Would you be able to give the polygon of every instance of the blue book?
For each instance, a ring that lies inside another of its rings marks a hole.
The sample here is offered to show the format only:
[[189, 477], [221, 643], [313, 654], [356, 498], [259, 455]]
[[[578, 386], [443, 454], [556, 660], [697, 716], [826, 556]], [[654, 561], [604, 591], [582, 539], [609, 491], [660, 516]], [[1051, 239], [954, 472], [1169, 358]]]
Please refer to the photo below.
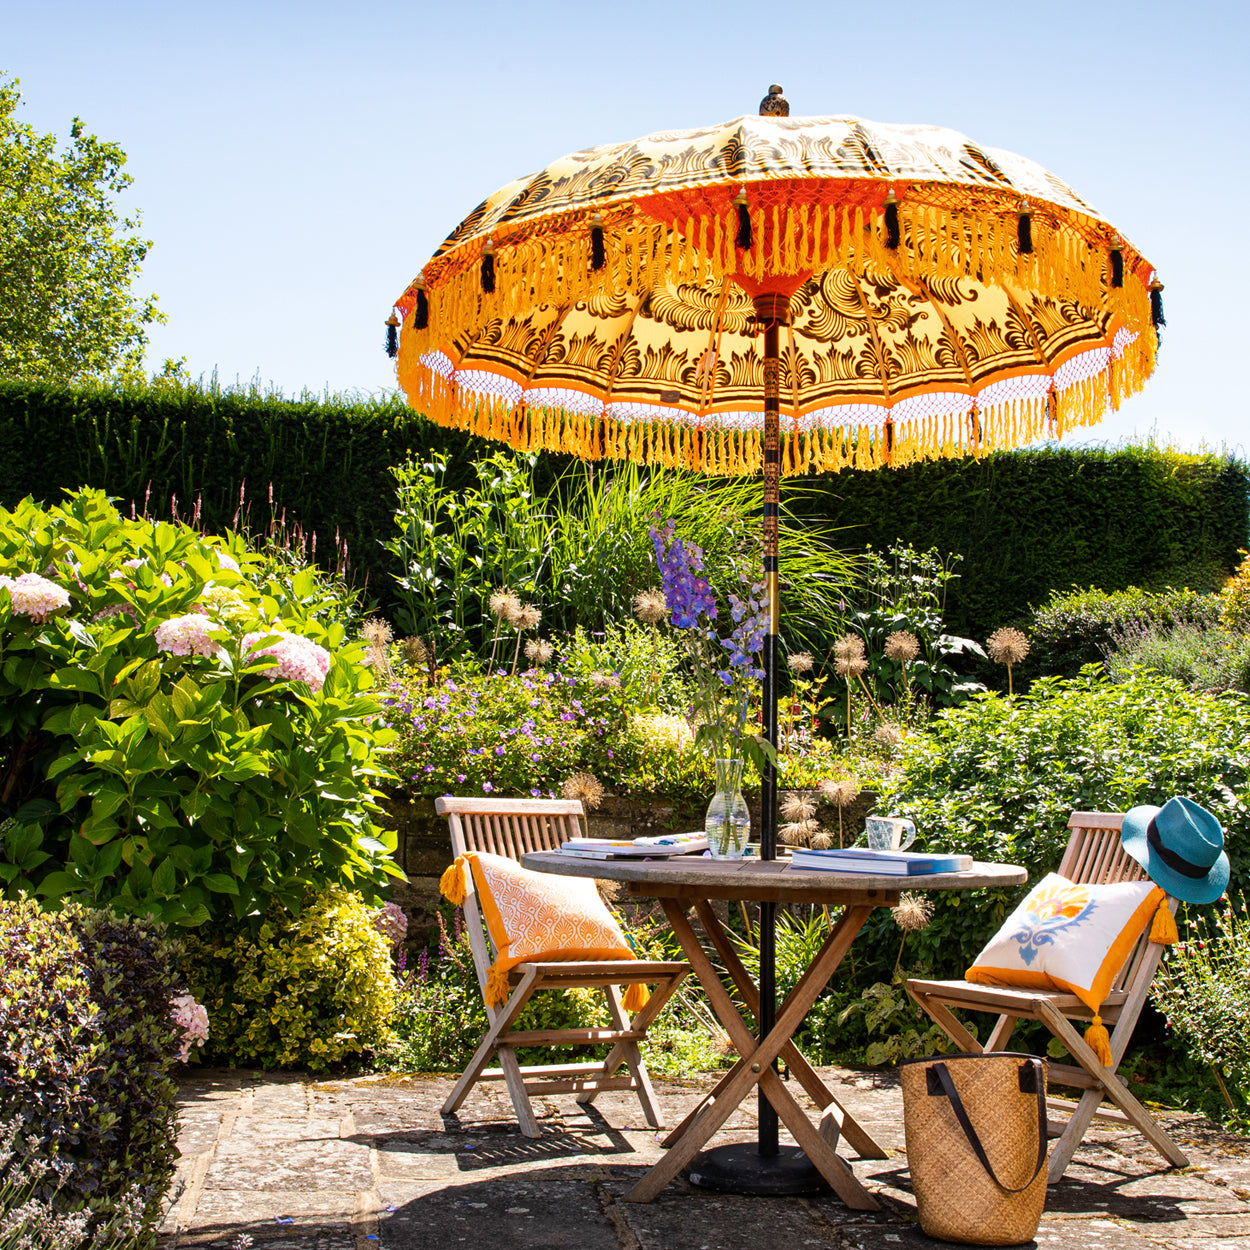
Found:
[[876, 851], [860, 847], [822, 850], [805, 848], [794, 849], [791, 858], [791, 867], [852, 874], [909, 876], [968, 871], [972, 866], [973, 861], [970, 855], [921, 853], [896, 851]]

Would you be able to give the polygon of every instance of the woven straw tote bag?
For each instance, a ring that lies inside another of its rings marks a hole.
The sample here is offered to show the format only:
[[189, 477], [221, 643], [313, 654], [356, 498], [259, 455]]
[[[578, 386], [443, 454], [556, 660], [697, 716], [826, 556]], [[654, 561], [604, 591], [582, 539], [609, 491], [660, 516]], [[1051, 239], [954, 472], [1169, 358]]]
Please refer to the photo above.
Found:
[[1038, 1228], [1045, 1200], [1047, 1137], [1045, 1068], [1034, 1056], [1003, 1052], [944, 1056], [908, 1061], [900, 1067], [908, 1164], [922, 1229], [929, 1236], [943, 1240], [984, 1245], [1010, 1245], [1030, 1241]]

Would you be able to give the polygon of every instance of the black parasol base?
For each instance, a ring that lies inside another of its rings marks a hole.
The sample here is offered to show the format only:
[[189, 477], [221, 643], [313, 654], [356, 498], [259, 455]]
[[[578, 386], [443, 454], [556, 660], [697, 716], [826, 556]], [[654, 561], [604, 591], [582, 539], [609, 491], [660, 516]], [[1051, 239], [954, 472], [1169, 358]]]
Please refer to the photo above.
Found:
[[757, 1143], [743, 1142], [718, 1147], [698, 1154], [685, 1171], [691, 1184], [721, 1192], [758, 1196], [788, 1196], [827, 1191], [829, 1185], [798, 1146], [780, 1146], [776, 1154], [761, 1154]]

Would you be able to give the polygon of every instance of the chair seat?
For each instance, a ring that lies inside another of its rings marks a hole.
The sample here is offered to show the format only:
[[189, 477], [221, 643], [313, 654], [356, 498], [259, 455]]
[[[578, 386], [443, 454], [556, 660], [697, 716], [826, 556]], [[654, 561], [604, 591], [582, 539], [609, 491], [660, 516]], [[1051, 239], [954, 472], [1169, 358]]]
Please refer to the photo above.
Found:
[[577, 979], [580, 985], [587, 985], [586, 977], [609, 984], [649, 982], [663, 979], [688, 970], [688, 965], [682, 962], [628, 960], [569, 960], [565, 961], [535, 961], [515, 965], [509, 972], [509, 983], [517, 983], [530, 972], [534, 972], [544, 981], [550, 983], [562, 979]]
[[[941, 1002], [974, 1010], [997, 1011], [1023, 1017], [1035, 1016], [1034, 1004], [1044, 998], [1067, 1017], [1091, 1020], [1094, 1014], [1083, 1001], [1071, 993], [995, 986], [961, 980], [937, 981], [910, 979], [907, 987], [918, 994], [932, 997]], [[1108, 1024], [1115, 1022], [1128, 995], [1125, 991], [1111, 991], [1100, 1008], [1099, 1015]]]
[[[1109, 1101], [1171, 1166], [1187, 1167], [1187, 1157], [1116, 1073], [1148, 994], [1163, 948], [1145, 931], [1114, 973], [1113, 986], [1095, 1014], [1076, 994], [1042, 989], [988, 985], [961, 980], [907, 980], [906, 992], [964, 1054], [977, 1054], [1008, 1049], [1018, 1019], [1039, 1021], [1075, 1062], [1067, 1065], [1047, 1061], [1051, 1081], [1083, 1091], [1049, 1156], [1048, 1183], [1059, 1181], [1104, 1100]], [[1124, 850], [1121, 835], [1124, 813], [1076, 811], [1068, 818], [1069, 840], [1057, 874], [1068, 881], [1096, 886], [1148, 879], [1143, 867]], [[983, 1043], [955, 1013], [955, 1009], [999, 1015]], [[1079, 1021], [1091, 1021], [1096, 1015], [1109, 1027], [1109, 1038], [1098, 1039], [1073, 1027]], [[1174, 915], [1178, 901], [1171, 897], [1167, 902]]]

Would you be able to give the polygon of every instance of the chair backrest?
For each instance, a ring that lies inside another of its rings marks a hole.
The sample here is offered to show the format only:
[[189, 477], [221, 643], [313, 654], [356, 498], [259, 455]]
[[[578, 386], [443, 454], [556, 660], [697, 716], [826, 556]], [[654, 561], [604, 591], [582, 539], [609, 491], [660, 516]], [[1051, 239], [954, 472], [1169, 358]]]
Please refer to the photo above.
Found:
[[448, 818], [454, 856], [458, 856], [468, 851], [486, 852], [518, 860], [527, 852], [556, 850], [568, 838], [585, 836], [583, 807], [579, 800], [496, 798], [468, 798], [445, 796], [435, 800], [436, 811]]
[[[1067, 848], [1057, 871], [1068, 880], [1085, 884], [1106, 884], [1145, 880], [1149, 878], [1140, 864], [1123, 850], [1120, 835], [1124, 813], [1078, 811], [1072, 814], [1067, 825], [1071, 831]], [[1124, 991], [1133, 985], [1145, 959], [1153, 955], [1152, 963], [1157, 964], [1160, 947], [1151, 948], [1147, 935], [1143, 934], [1112, 985], [1113, 991]], [[1175, 912], [1177, 902], [1169, 897], [1169, 904]]]

